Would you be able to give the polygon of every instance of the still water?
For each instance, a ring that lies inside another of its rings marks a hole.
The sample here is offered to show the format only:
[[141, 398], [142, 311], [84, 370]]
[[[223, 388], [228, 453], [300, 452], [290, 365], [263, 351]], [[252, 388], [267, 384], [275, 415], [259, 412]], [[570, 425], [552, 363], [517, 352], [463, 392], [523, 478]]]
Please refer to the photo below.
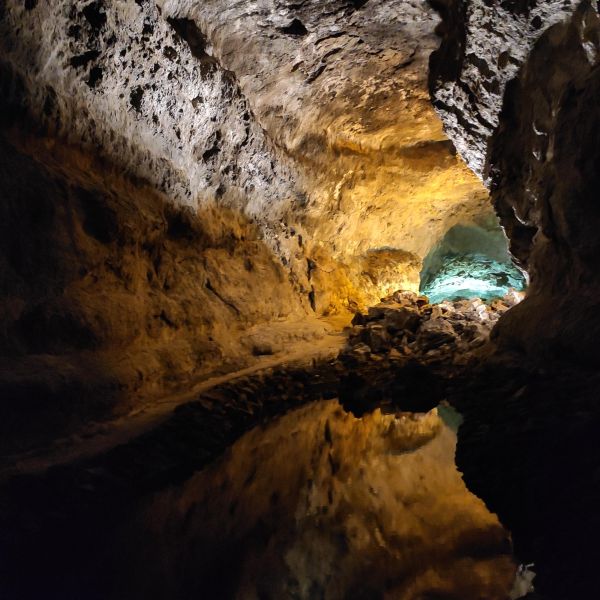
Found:
[[128, 567], [119, 592], [127, 597], [160, 598], [317, 599], [416, 599], [498, 600], [507, 598], [516, 572], [507, 532], [479, 499], [468, 491], [455, 465], [456, 421], [452, 413], [440, 408], [425, 414], [383, 415], [379, 410], [357, 419], [334, 400], [314, 402], [245, 434], [217, 461], [180, 486], [162, 492], [150, 500], [139, 518], [124, 533], [120, 553]]

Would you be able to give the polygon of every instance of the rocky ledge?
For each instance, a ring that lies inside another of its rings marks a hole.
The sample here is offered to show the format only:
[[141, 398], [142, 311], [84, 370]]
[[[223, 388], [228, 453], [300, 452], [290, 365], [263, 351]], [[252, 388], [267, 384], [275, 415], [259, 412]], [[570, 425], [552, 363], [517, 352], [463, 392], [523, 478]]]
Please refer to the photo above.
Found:
[[488, 341], [491, 330], [501, 316], [519, 301], [519, 294], [515, 292], [487, 304], [478, 298], [442, 302], [434, 305], [430, 304], [428, 298], [411, 292], [396, 292], [377, 305], [369, 308], [367, 314], [357, 313], [352, 321], [352, 327], [349, 332], [349, 343], [342, 357], [368, 358], [377, 361], [377, 357], [398, 360], [414, 359], [423, 364], [441, 363], [459, 365], [467, 364], [475, 355], [475, 351]]

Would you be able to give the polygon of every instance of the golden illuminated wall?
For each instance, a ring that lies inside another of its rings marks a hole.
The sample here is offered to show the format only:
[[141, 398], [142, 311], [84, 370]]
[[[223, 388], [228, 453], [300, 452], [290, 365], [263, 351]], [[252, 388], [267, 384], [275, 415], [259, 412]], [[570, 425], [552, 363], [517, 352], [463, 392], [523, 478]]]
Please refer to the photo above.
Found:
[[[321, 3], [313, 0], [289, 8], [273, 1], [249, 10], [241, 3], [220, 2], [202, 3], [181, 0], [162, 3], [164, 15], [192, 20], [206, 41], [207, 52], [235, 77], [259, 124], [293, 166], [302, 193], [294, 198], [281, 189], [281, 203], [265, 202], [261, 213], [280, 224], [275, 245], [292, 267], [303, 291], [314, 291], [317, 312], [335, 312], [341, 308], [373, 302], [393, 287], [417, 289], [420, 262], [453, 224], [471, 222], [490, 212], [483, 186], [456, 157], [430, 102], [427, 79], [429, 57], [439, 44], [435, 31], [440, 17], [426, 5], [414, 6], [402, 0], [352, 7], [344, 2]], [[307, 256], [315, 263], [307, 269]], [[391, 257], [400, 259], [393, 267]]]
[[[254, 223], [268, 246], [288, 270], [306, 306], [309, 292], [318, 314], [373, 302], [394, 287], [416, 289], [421, 259], [452, 225], [471, 221], [487, 210], [483, 187], [456, 158], [430, 103], [427, 80], [429, 55], [439, 46], [435, 31], [440, 19], [430, 7], [399, 0], [365, 5], [336, 1], [327, 5], [313, 0], [292, 7], [270, 0], [248, 8], [244, 3], [161, 0], [134, 7], [114, 3], [99, 9], [98, 21], [89, 21], [84, 11], [55, 10], [39, 2], [35, 11], [24, 11], [16, 0], [10, 0], [2, 33], [3, 53], [30, 110], [32, 121], [39, 120], [52, 134], [101, 155], [119, 171], [142, 178], [173, 200], [194, 210], [208, 206], [237, 213]], [[72, 63], [47, 70], [47, 56], [56, 51], [72, 58]], [[95, 49], [84, 66], [76, 59]], [[91, 70], [102, 76], [91, 82]]]

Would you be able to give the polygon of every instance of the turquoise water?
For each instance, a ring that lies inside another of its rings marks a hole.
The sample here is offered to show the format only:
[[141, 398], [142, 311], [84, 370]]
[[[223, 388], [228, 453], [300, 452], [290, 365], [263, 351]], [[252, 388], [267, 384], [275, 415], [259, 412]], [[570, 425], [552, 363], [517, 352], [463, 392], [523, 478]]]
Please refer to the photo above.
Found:
[[429, 297], [430, 303], [438, 303], [444, 300], [449, 300], [479, 298], [483, 300], [490, 300], [503, 297], [512, 289], [519, 291], [525, 290], [526, 280], [522, 272], [509, 261], [500, 262], [482, 254], [470, 253], [462, 255], [448, 256], [444, 257], [441, 267], [434, 274], [430, 274], [426, 280], [422, 281], [421, 292]]

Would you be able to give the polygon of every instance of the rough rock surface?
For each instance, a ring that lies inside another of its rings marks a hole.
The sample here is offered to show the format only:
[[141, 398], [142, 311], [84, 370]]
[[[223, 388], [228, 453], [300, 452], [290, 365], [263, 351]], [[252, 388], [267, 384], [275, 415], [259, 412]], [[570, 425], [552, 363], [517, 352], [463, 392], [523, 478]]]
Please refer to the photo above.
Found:
[[[254, 341], [246, 338], [251, 328], [285, 319], [297, 320], [312, 312], [303, 283], [284, 265], [285, 253], [278, 246], [280, 206], [296, 197], [295, 172], [258, 125], [233, 76], [201, 52], [201, 40], [185, 41], [182, 25], [166, 22], [153, 2], [96, 2], [3, 2], [0, 17], [0, 66], [2, 217], [1, 279], [3, 440], [27, 444], [33, 434], [51, 435], [86, 418], [129, 408], [141, 398], [154, 397], [212, 372], [239, 368], [254, 351]], [[290, 244], [301, 253], [301, 241], [292, 237]]]
[[[363, 264], [375, 253], [390, 248], [403, 256], [404, 278], [415, 288], [418, 283], [413, 266], [454, 223], [471, 220], [489, 211], [485, 191], [454, 154], [428, 101], [426, 63], [437, 42], [434, 31], [438, 18], [434, 10], [402, 0], [364, 4], [338, 1], [325, 8], [315, 1], [294, 5], [273, 1], [264, 3], [104, 2], [23, 5], [15, 0], [7, 2], [0, 26], [2, 45], [2, 83], [7, 114], [21, 111], [56, 136], [84, 146], [128, 172], [145, 179], [174, 200], [194, 208], [214, 201], [258, 222], [262, 236], [312, 295], [319, 313], [374, 299], [389, 291], [378, 261], [368, 261], [374, 270], [364, 277]], [[306, 281], [306, 255], [314, 262], [316, 278]]]
[[508, 241], [505, 233], [494, 218], [475, 227], [460, 225], [452, 227], [438, 244], [434, 246], [423, 262], [421, 277], [420, 292], [428, 296], [432, 304], [446, 299], [475, 298], [490, 299], [502, 297], [511, 290], [524, 291], [526, 275], [517, 267], [508, 251]]
[[[157, 397], [210, 373], [237, 369], [249, 360], [261, 327], [269, 323], [270, 343], [277, 341], [279, 321], [286, 319], [299, 324], [278, 342], [280, 346], [298, 338], [322, 335], [323, 326], [299, 323], [310, 311], [253, 223], [233, 211], [208, 207], [196, 214], [181, 210], [149, 187], [139, 187], [102, 170], [85, 155], [45, 146], [36, 147], [35, 155], [46, 158], [46, 166], [3, 143], [0, 175], [3, 197], [0, 207], [0, 280], [2, 291], [0, 341], [1, 447], [25, 446], [38, 436], [48, 437], [85, 419], [127, 410], [142, 398]], [[256, 292], [256, 280], [261, 280], [262, 291]]]
[[408, 292], [397, 292], [371, 308], [366, 315], [359, 313], [353, 319], [346, 351], [349, 355], [368, 357], [372, 354], [387, 355], [398, 360], [409, 357], [423, 364], [439, 363], [460, 365], [468, 363], [472, 351], [486, 343], [492, 328], [507, 310], [518, 303], [519, 298], [513, 294], [486, 304], [481, 299], [448, 301], [433, 305], [429, 304], [427, 297]]
[[[526, 264], [532, 279], [528, 301], [511, 315], [499, 332], [501, 337], [521, 343], [531, 351], [539, 352], [548, 347], [555, 357], [570, 353], [576, 361], [597, 362], [598, 304], [600, 246], [597, 233], [600, 220], [597, 203], [598, 176], [597, 159], [600, 154], [597, 135], [600, 114], [597, 109], [599, 89], [600, 23], [596, 5], [582, 3], [570, 19], [549, 29], [534, 48], [521, 75], [514, 83], [506, 97], [505, 115], [492, 147], [494, 174], [493, 202], [512, 239], [513, 253]], [[552, 73], [544, 71], [552, 63]], [[574, 302], [578, 310], [571, 310]]]
[[371, 301], [405, 285], [399, 280], [391, 290], [377, 262], [370, 259], [372, 287], [362, 274], [361, 263], [389, 249], [406, 253], [406, 281], [415, 289], [416, 278], [410, 264], [419, 261], [452, 224], [474, 220], [487, 212], [486, 195], [465, 167], [457, 160], [431, 107], [427, 87], [427, 60], [439, 43], [434, 32], [439, 17], [426, 4], [401, 1], [356, 2], [338, 0], [325, 5], [314, 0], [298, 3], [280, 1], [195, 3], [184, 0], [162, 1], [163, 12], [171, 17], [193, 21], [211, 44], [211, 52], [226, 68], [235, 72], [260, 124], [274, 141], [299, 163], [309, 181], [307, 204], [297, 217], [308, 233], [308, 251], [321, 270], [314, 282], [318, 307], [339, 304], [344, 295], [327, 283], [327, 274], [334, 266], [326, 259], [329, 253], [346, 267], [351, 281], [368, 294]]
[[465, 159], [490, 185], [494, 206], [509, 237], [513, 254], [530, 273], [530, 286], [525, 300], [501, 318], [492, 335], [503, 350], [517, 350], [512, 359], [494, 361], [457, 394], [457, 404], [465, 416], [456, 458], [470, 488], [486, 501], [513, 533], [517, 553], [527, 562], [535, 562], [541, 598], [589, 598], [599, 596], [596, 541], [600, 532], [596, 506], [600, 497], [597, 442], [598, 410], [599, 263], [598, 163], [600, 26], [597, 2], [482, 2], [476, 1], [440, 3], [444, 18], [442, 50], [432, 59], [432, 93], [447, 130]]
[[230, 203], [242, 203], [249, 216], [258, 216], [286, 200], [293, 192], [293, 185], [285, 164], [254, 118], [233, 74], [228, 72], [205, 53], [201, 37], [185, 39], [184, 24], [166, 22], [154, 2], [95, 2], [5, 2], [0, 28], [2, 39], [2, 81], [4, 110], [23, 111], [58, 137], [100, 153], [119, 169], [143, 178], [175, 200], [195, 207], [218, 196], [231, 195]]
[[434, 105], [442, 118], [447, 133], [461, 155], [472, 170], [488, 182], [490, 172], [490, 142], [499, 125], [507, 85], [516, 77], [528, 58], [531, 50], [546, 30], [572, 16], [579, 4], [575, 0], [564, 0], [486, 2], [482, 0], [459, 1], [455, 0], [442, 0], [434, 4], [444, 19], [437, 32], [442, 36], [441, 46], [431, 57], [430, 81], [432, 88]]
[[353, 326], [348, 332], [348, 343], [338, 357], [341, 367], [340, 400], [345, 408], [360, 416], [380, 406], [383, 410], [427, 412], [446, 399], [453, 380], [468, 375], [478, 363], [490, 353], [489, 333], [498, 320], [518, 299], [510, 297], [487, 304], [478, 299], [446, 302], [433, 306], [429, 304], [427, 298], [410, 292], [397, 292], [370, 309], [368, 314], [357, 314], [353, 320]]
[[433, 304], [449, 299], [471, 298], [476, 295], [485, 300], [501, 297], [511, 289], [522, 293], [525, 286], [525, 281], [522, 273], [512, 264], [496, 261], [480, 253], [474, 253], [461, 256], [448, 256], [444, 257], [443, 266], [429, 279], [422, 282], [421, 292], [429, 296]]
[[[25, 396], [44, 412], [59, 403], [56, 420], [47, 417], [48, 428], [164, 393], [212, 370], [229, 370], [255, 356], [283, 349], [293, 337], [278, 334], [279, 323], [363, 308], [399, 287], [417, 290], [422, 259], [451, 225], [484, 219], [490, 212], [486, 191], [455, 154], [429, 102], [426, 64], [437, 43], [435, 28], [440, 18], [429, 6], [400, 0], [381, 2], [286, 3], [273, 0], [257, 3], [88, 0], [49, 2], [6, 0], [0, 10], [0, 107], [3, 213], [0, 267], [4, 396], [14, 398], [7, 405], [20, 406]], [[33, 407], [30, 401], [8, 429], [17, 431]], [[314, 321], [300, 337], [320, 335]]]
[[[432, 58], [431, 84], [434, 101], [449, 135], [468, 164], [488, 181], [494, 206], [509, 237], [511, 252], [530, 273], [529, 297], [498, 326], [499, 340], [535, 353], [556, 356], [570, 354], [580, 360], [596, 361], [597, 320], [598, 260], [600, 253], [597, 232], [599, 220], [596, 199], [598, 180], [596, 165], [598, 153], [597, 69], [600, 46], [600, 23], [595, 3], [549, 2], [535, 3], [449, 3], [443, 7], [442, 49]], [[570, 308], [575, 301], [577, 311]]]

